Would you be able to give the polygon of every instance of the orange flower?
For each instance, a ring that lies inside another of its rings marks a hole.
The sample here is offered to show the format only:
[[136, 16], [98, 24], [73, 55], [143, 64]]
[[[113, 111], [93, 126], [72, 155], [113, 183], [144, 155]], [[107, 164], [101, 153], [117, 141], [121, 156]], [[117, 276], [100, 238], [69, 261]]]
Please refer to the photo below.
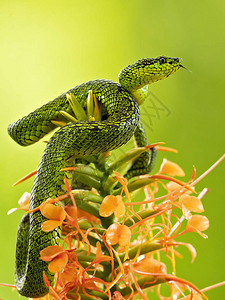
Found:
[[207, 217], [206, 216], [198, 215], [192, 215], [192, 216], [188, 221], [187, 225], [187, 229], [188, 231], [192, 231], [200, 233], [203, 231], [207, 230], [209, 226], [209, 221]]
[[[166, 184], [167, 189], [168, 193], [169, 193], [182, 189], [182, 186], [179, 184], [175, 182], [171, 181], [170, 182]], [[185, 190], [185, 194], [189, 194], [193, 192], [189, 190]], [[192, 185], [191, 189], [194, 191], [195, 191], [195, 189]]]
[[144, 257], [143, 259], [135, 263], [134, 262], [134, 266], [135, 270], [142, 272], [149, 273], [166, 273], [166, 266], [164, 263], [157, 261], [159, 260], [154, 259], [151, 257]]
[[82, 277], [83, 269], [80, 265], [80, 268], [73, 264], [67, 264], [61, 274], [61, 279], [63, 284], [65, 285], [70, 282], [74, 282], [74, 279], [79, 280], [80, 285], [82, 281]]
[[159, 170], [158, 174], [166, 174], [172, 176], [181, 176], [181, 177], [185, 176], [185, 174], [181, 167], [179, 165], [164, 158]]
[[110, 225], [108, 229], [106, 231], [106, 239], [108, 243], [114, 245], [118, 243], [119, 243], [119, 245], [123, 247], [129, 245], [131, 237], [131, 232], [128, 226], [115, 223], [111, 225]]
[[44, 261], [50, 261], [49, 265], [48, 266], [49, 271], [53, 273], [57, 272], [65, 268], [66, 265], [68, 261], [68, 255], [67, 251], [62, 248], [63, 247], [58, 246], [54, 245], [56, 246], [49, 246], [44, 249], [40, 251], [40, 258]]
[[204, 210], [201, 200], [194, 196], [190, 196], [190, 195], [183, 194], [179, 199], [179, 203], [183, 204], [182, 205], [186, 210], [194, 212], [199, 213], [203, 212]]
[[40, 210], [43, 216], [50, 220], [48, 220], [42, 223], [41, 227], [44, 232], [47, 232], [52, 230], [61, 225], [66, 216], [66, 213], [63, 207], [59, 206], [56, 206], [50, 203], [47, 202], [43, 205], [41, 205]]
[[125, 213], [125, 206], [123, 202], [122, 197], [121, 195], [113, 196], [115, 195], [107, 195], [103, 200], [100, 207], [99, 212], [100, 216], [105, 217], [107, 217], [113, 214], [114, 213], [117, 218], [123, 217]]
[[96, 265], [104, 261], [111, 261], [112, 259], [111, 257], [103, 254], [102, 251], [100, 242], [97, 242], [96, 245], [96, 251], [95, 255], [96, 255], [94, 259], [85, 270], [86, 272], [92, 265]]

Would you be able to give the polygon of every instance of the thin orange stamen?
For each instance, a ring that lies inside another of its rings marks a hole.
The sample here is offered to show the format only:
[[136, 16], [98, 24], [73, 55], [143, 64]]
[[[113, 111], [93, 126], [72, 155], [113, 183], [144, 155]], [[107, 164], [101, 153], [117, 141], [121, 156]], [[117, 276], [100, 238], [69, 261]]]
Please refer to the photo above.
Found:
[[122, 176], [122, 175], [115, 171], [112, 172], [115, 174], [117, 180], [119, 181], [123, 188], [121, 192], [122, 195], [123, 189], [127, 198], [128, 202], [131, 202], [131, 198], [127, 187], [128, 181], [127, 179]]
[[138, 274], [147, 275], [157, 276], [164, 277], [168, 281], [175, 281], [183, 284], [187, 286], [188, 286], [194, 290], [199, 294], [205, 299], [208, 300], [208, 299], [201, 290], [198, 289], [195, 285], [190, 282], [186, 280], [169, 274], [159, 273], [152, 273], [144, 272], [133, 269], [132, 270], [132, 271]]
[[225, 281], [218, 283], [205, 288], [201, 289], [202, 292], [206, 292], [207, 291], [218, 287], [223, 286], [225, 285]]
[[131, 230], [135, 227], [150, 219], [155, 218], [157, 216], [161, 215], [165, 212], [169, 210], [172, 210], [172, 208], [168, 209], [169, 208], [162, 210], [157, 213], [155, 213], [155, 214], [145, 218], [145, 219], [142, 220], [137, 222], [129, 227]]
[[61, 169], [60, 171], [74, 171], [75, 169], [75, 167], [71, 167], [73, 166], [69, 167], [66, 167]]
[[53, 296], [55, 296], [53, 297], [57, 300], [62, 300], [51, 286], [49, 282], [48, 281], [46, 274], [43, 272], [43, 278], [46, 285], [49, 289], [49, 293]]
[[63, 200], [69, 197], [69, 195], [67, 194], [65, 194], [60, 196], [56, 198], [53, 198], [55, 199], [50, 198], [46, 200], [39, 206], [31, 210], [27, 211], [27, 213], [30, 213], [35, 212], [41, 209], [42, 206], [48, 203], [49, 203], [53, 204]]
[[173, 148], [160, 146], [157, 146], [155, 147], [157, 151], [162, 151], [167, 152], [178, 153], [178, 150], [177, 150]]
[[23, 182], [33, 176], [37, 173], [37, 169], [33, 171], [32, 171], [23, 177], [13, 184], [13, 186], [15, 186]]
[[0, 286], [11, 287], [12, 288], [16, 288], [16, 285], [14, 284], [10, 284], [0, 283]]
[[189, 190], [193, 193], [196, 193], [190, 186], [175, 178], [171, 177], [167, 175], [155, 174], [157, 175], [151, 175], [150, 178], [163, 179], [167, 180], [172, 181], [179, 184], [180, 185]]
[[213, 165], [200, 176], [193, 182], [189, 185], [192, 186], [193, 186], [201, 180], [213, 170], [225, 157], [225, 154], [223, 154]]
[[158, 145], [166, 144], [163, 142], [156, 142], [158, 143], [153, 143], [146, 146], [145, 147], [146, 149], [150, 149], [154, 147], [157, 148]]

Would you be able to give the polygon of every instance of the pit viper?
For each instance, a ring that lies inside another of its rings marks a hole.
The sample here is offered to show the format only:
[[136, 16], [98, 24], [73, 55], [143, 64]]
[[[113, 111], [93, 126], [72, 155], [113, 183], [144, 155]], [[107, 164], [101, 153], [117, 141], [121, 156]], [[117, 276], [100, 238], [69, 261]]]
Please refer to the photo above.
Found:
[[[87, 96], [91, 89], [101, 107], [101, 120], [83, 121], [70, 122], [56, 131], [50, 139], [45, 149], [33, 184], [30, 201], [30, 210], [36, 208], [47, 199], [56, 197], [62, 189], [64, 173], [60, 171], [66, 164], [70, 157], [79, 157], [90, 156], [113, 150], [128, 142], [133, 135], [138, 146], [146, 146], [147, 142], [145, 131], [139, 119], [139, 105], [143, 103], [147, 96], [149, 84], [167, 77], [183, 67], [179, 58], [161, 56], [156, 58], [149, 58], [141, 59], [123, 69], [119, 74], [119, 84], [109, 80], [94, 80], [78, 85], [24, 117], [9, 125], [8, 130], [9, 135], [20, 145], [25, 146], [34, 143], [56, 127], [52, 120], [58, 120], [61, 111], [72, 112], [66, 96], [68, 93], [74, 95], [83, 108], [87, 109]], [[43, 279], [43, 271], [51, 284], [53, 280], [53, 275], [48, 269], [48, 264], [40, 259], [40, 251], [50, 245], [57, 245], [60, 237], [58, 228], [47, 233], [41, 230], [41, 225], [45, 219], [40, 212], [36, 211], [29, 214], [25, 214], [20, 223], [17, 234], [15, 280], [17, 289], [20, 294], [33, 299], [47, 294], [49, 290]], [[136, 160], [128, 173], [133, 176], [149, 173], [154, 157], [149, 152], [145, 152]]]

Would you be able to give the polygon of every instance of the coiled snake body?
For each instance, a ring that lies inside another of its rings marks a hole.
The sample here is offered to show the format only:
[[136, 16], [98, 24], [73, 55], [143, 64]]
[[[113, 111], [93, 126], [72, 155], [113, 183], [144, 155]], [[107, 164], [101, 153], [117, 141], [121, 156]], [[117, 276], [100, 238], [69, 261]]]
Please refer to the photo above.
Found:
[[[122, 70], [119, 76], [120, 84], [107, 80], [93, 80], [75, 87], [67, 92], [75, 96], [84, 109], [86, 109], [88, 92], [92, 90], [97, 100], [101, 105], [102, 117], [101, 121], [80, 121], [68, 124], [56, 131], [49, 141], [40, 162], [31, 193], [30, 210], [34, 209], [47, 199], [56, 197], [62, 189], [64, 173], [59, 171], [66, 166], [66, 161], [71, 157], [80, 157], [94, 155], [104, 152], [113, 150], [128, 142], [134, 134], [138, 146], [145, 146], [147, 142], [144, 130], [139, 120], [139, 105], [146, 99], [146, 90], [141, 89], [151, 83], [169, 76], [177, 71], [181, 66], [179, 58], [170, 58], [161, 56], [153, 59], [142, 59]], [[53, 275], [48, 271], [48, 264], [40, 259], [40, 251], [48, 246], [58, 244], [59, 237], [58, 228], [47, 233], [41, 231], [41, 225], [45, 219], [40, 212], [40, 210], [26, 215], [22, 219], [18, 229], [16, 251], [16, 264], [15, 279], [18, 292], [22, 295], [33, 298], [42, 296], [48, 293], [48, 289], [43, 280], [43, 270], [51, 283]], [[35, 142], [56, 127], [51, 121], [57, 119], [62, 110], [70, 112], [70, 107], [65, 93], [23, 118], [9, 125], [8, 130], [9, 135], [19, 144], [25, 146]], [[132, 176], [144, 174], [150, 171], [151, 159], [149, 152], [145, 152], [137, 160], [129, 171]]]

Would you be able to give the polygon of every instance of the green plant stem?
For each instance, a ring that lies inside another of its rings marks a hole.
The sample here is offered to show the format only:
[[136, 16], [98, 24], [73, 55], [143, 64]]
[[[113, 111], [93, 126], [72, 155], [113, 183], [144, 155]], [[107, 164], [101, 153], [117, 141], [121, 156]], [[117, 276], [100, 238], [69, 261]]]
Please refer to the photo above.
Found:
[[[144, 289], [150, 287], [166, 282], [166, 278], [163, 276], [157, 276], [159, 277], [151, 276], [145, 276], [137, 280], [137, 282], [141, 289]], [[120, 289], [118, 286], [117, 290], [122, 294], [120, 295], [124, 296], [128, 295], [132, 293], [132, 291], [133, 289], [134, 293], [137, 293], [137, 290], [135, 285], [134, 283], [130, 286], [132, 286], [132, 289], [129, 287], [127, 287]]]
[[99, 195], [97, 195], [90, 191], [83, 190], [83, 191], [79, 193], [81, 194], [76, 193], [76, 190], [72, 190], [72, 194], [73, 193], [75, 197], [79, 197], [77, 198], [84, 201], [89, 201], [94, 203], [98, 203], [101, 204], [103, 199], [103, 197]]
[[[129, 259], [133, 259], [138, 253], [139, 256], [156, 250], [163, 248], [162, 244], [158, 241], [147, 241], [143, 243], [134, 247], [130, 248], [128, 252], [129, 258]], [[122, 262], [124, 260], [125, 254], [126, 253], [120, 253], [119, 256]]]
[[[141, 211], [137, 213], [136, 213], [136, 215], [135, 215], [131, 215], [132, 220], [131, 219], [127, 219], [124, 223], [124, 225], [128, 226], [128, 227], [133, 225], [135, 223], [139, 221], [141, 221], [139, 220], [141, 219], [145, 219], [145, 218], [153, 215], [157, 213], [157, 211], [152, 209], [146, 209]], [[138, 217], [136, 216], [137, 215], [140, 217], [141, 218], [139, 219]], [[132, 222], [133, 219], [134, 222]]]

